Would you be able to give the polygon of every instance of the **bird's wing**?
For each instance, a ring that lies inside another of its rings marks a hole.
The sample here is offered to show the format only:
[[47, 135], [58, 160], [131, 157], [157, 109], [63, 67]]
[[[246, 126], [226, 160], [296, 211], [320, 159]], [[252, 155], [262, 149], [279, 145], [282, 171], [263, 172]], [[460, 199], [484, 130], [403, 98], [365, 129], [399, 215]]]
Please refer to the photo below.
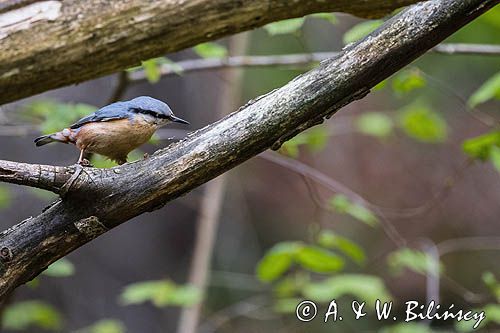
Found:
[[98, 110], [92, 114], [81, 119], [69, 127], [72, 129], [76, 129], [88, 123], [95, 122], [103, 122], [113, 120], [121, 119], [125, 119], [129, 117], [128, 110], [128, 105], [123, 102], [117, 102], [106, 106]]

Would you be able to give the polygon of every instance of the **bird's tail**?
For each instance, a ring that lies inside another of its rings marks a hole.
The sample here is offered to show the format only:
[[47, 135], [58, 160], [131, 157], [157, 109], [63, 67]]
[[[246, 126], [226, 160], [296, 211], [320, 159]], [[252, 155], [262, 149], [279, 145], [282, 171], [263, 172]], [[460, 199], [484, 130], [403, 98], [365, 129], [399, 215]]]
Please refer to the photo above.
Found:
[[63, 131], [59, 132], [58, 132], [36, 138], [34, 141], [36, 145], [37, 146], [41, 146], [54, 142], [69, 143], [70, 141], [69, 137], [64, 135]]

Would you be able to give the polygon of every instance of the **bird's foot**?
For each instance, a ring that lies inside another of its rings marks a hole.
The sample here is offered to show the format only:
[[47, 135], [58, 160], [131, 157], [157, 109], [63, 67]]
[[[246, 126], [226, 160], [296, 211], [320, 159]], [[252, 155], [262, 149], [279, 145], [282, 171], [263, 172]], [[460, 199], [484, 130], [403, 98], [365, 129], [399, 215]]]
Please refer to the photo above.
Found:
[[148, 159], [150, 157], [149, 153], [144, 153], [143, 157], [144, 159]]
[[90, 162], [90, 161], [84, 158], [84, 159], [79, 160], [77, 163], [79, 165], [83, 167], [93, 167], [93, 166]]

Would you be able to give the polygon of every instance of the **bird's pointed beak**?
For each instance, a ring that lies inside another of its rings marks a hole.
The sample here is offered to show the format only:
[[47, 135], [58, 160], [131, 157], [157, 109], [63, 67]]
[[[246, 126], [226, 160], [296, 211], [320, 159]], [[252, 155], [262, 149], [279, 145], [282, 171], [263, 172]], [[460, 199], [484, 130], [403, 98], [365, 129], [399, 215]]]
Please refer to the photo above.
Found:
[[187, 125], [191, 124], [187, 121], [172, 115], [170, 117], [169, 115], [169, 120], [173, 122], [185, 124], [189, 124]]

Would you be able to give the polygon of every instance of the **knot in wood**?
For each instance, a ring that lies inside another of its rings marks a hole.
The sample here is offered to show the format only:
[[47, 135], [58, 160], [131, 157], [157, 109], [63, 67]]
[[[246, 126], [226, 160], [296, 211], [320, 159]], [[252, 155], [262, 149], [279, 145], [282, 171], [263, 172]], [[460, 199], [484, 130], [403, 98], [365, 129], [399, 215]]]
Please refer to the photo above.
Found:
[[12, 253], [12, 252], [9, 248], [5, 247], [3, 247], [0, 251], [0, 257], [6, 262], [11, 260], [13, 256]]

